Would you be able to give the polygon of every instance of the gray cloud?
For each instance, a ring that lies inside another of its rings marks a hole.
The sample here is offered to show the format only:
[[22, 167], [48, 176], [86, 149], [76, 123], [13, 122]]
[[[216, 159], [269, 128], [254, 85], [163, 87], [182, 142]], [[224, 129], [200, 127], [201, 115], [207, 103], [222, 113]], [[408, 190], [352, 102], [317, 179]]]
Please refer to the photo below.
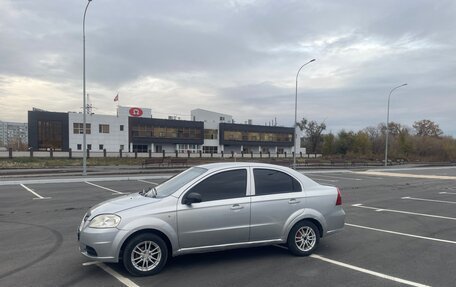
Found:
[[[260, 125], [276, 117], [281, 125], [292, 125], [294, 114], [294, 83], [296, 72], [300, 65], [312, 58], [318, 59], [302, 71], [299, 80], [299, 117], [326, 121], [329, 130], [358, 129], [385, 121], [387, 95], [391, 88], [406, 81], [410, 85], [394, 93], [391, 111], [393, 120], [410, 125], [416, 120], [427, 118], [437, 121], [445, 133], [455, 135], [454, 118], [456, 87], [456, 56], [455, 52], [456, 36], [456, 3], [450, 0], [366, 1], [357, 0], [339, 1], [126, 1], [93, 0], [87, 13], [87, 87], [98, 113], [113, 113], [112, 99], [119, 90], [122, 104], [145, 105], [164, 114], [188, 114], [191, 109], [200, 107], [233, 114], [239, 123], [251, 118]], [[16, 120], [18, 111], [23, 110], [21, 118], [25, 121], [26, 110], [35, 105], [52, 110], [79, 110], [82, 81], [82, 16], [86, 1], [20, 1], [4, 0], [0, 5], [0, 100], [8, 100], [0, 120]], [[13, 96], [18, 100], [10, 101]]]

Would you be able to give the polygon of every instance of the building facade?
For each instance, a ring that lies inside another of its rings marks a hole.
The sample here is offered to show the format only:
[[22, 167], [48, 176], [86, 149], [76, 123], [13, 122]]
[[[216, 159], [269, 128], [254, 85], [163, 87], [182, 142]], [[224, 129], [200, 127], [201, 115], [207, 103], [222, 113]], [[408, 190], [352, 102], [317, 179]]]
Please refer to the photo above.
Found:
[[[128, 116], [113, 116], [109, 115], [87, 114], [86, 117], [86, 137], [87, 149], [91, 151], [102, 151], [104, 150], [112, 152], [121, 150], [126, 151], [128, 150]], [[83, 141], [83, 113], [68, 113], [69, 147], [70, 148], [75, 151], [82, 151]]]
[[9, 122], [0, 121], [0, 147], [9, 147], [16, 148], [20, 145], [27, 145], [28, 141], [28, 127], [27, 123]]
[[[253, 125], [250, 120], [248, 124], [235, 124], [231, 115], [199, 109], [191, 110], [191, 120], [153, 118], [151, 109], [147, 109], [135, 107], [118, 107], [116, 115], [86, 114], [86, 142], [88, 150], [97, 151], [118, 152], [122, 150], [127, 152], [180, 153], [235, 153], [291, 153], [294, 145], [294, 129], [286, 127]], [[34, 110], [29, 112], [29, 146], [36, 150], [48, 149], [82, 151], [83, 139], [83, 113], [59, 113]]]
[[57, 150], [68, 150], [69, 148], [68, 114], [69, 113], [51, 112], [35, 109], [28, 112], [28, 143], [29, 147], [35, 150], [46, 150], [50, 149]]

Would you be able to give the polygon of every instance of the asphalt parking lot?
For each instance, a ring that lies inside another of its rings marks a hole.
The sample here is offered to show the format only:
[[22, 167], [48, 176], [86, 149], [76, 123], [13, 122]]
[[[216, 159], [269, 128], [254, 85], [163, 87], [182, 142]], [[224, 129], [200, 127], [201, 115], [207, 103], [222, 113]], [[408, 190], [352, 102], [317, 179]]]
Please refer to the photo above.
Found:
[[344, 208], [347, 214], [345, 230], [340, 233], [324, 238], [315, 254], [310, 257], [293, 257], [283, 246], [272, 246], [184, 256], [173, 258], [162, 272], [156, 276], [139, 278], [130, 276], [117, 264], [92, 263], [79, 253], [75, 230], [87, 209], [101, 201], [139, 190], [165, 180], [164, 175], [123, 178], [103, 178], [69, 181], [64, 179], [50, 180], [42, 182], [17, 179], [13, 182], [0, 181], [0, 286], [455, 286], [456, 274], [452, 270], [456, 263], [456, 167], [375, 171], [360, 172], [338, 171], [310, 172], [306, 174], [321, 184], [339, 186], [342, 191]]

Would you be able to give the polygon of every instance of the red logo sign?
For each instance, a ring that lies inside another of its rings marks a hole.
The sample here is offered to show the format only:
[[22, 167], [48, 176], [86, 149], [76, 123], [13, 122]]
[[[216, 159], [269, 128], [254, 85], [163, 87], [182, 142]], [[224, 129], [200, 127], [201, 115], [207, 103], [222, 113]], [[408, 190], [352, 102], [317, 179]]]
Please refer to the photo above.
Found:
[[143, 115], [143, 112], [141, 108], [134, 107], [129, 109], [129, 114], [133, 117], [139, 117]]

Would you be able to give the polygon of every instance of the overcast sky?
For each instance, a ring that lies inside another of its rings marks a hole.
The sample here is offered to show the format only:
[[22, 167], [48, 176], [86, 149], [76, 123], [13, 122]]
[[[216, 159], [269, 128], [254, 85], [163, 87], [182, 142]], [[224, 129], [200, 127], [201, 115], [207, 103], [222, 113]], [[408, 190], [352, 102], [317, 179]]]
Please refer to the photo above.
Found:
[[[86, 53], [87, 91], [97, 114], [115, 114], [114, 96], [119, 93], [120, 105], [152, 108], [154, 117], [180, 116], [189, 118], [190, 109], [200, 108], [230, 114], [239, 124], [253, 118], [253, 123], [263, 125], [276, 118], [279, 125], [292, 126], [294, 117], [295, 77], [300, 66], [313, 58], [318, 59], [301, 70], [299, 78], [298, 95], [298, 117], [327, 122], [327, 131], [357, 130], [386, 121], [387, 97], [391, 88], [404, 83], [409, 85], [394, 91], [391, 101], [390, 120], [411, 126], [415, 120], [429, 119], [438, 123], [445, 134], [456, 136], [456, 1], [423, 0], [341, 1], [209, 1], [93, 0], [89, 7], [86, 20]], [[27, 122], [27, 111], [35, 107], [52, 111], [80, 111], [82, 106], [82, 17], [87, 0], [0, 0], [0, 120]]]

